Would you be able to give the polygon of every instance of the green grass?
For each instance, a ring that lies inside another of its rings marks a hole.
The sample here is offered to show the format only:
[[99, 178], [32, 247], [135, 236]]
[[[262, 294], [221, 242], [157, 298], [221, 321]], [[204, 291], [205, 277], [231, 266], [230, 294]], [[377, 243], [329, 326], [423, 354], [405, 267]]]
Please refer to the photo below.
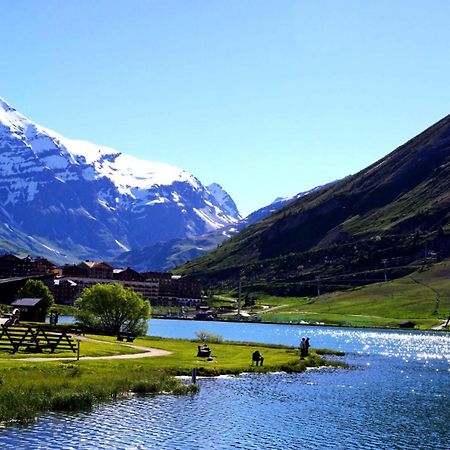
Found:
[[[34, 419], [37, 414], [50, 410], [59, 411], [89, 409], [97, 402], [126, 398], [130, 393], [151, 394], [166, 392], [177, 394], [187, 394], [197, 392], [197, 386], [183, 383], [172, 375], [190, 375], [193, 367], [197, 369], [198, 375], [213, 376], [223, 374], [238, 374], [242, 372], [263, 372], [274, 371], [299, 372], [309, 367], [345, 365], [334, 361], [328, 362], [320, 356], [325, 351], [311, 352], [311, 356], [300, 362], [297, 349], [276, 345], [264, 345], [252, 343], [226, 343], [210, 344], [213, 356], [212, 361], [196, 357], [198, 341], [193, 341], [144, 337], [136, 339], [134, 343], [140, 346], [157, 348], [170, 351], [169, 355], [138, 359], [82, 360], [38, 362], [6, 359], [11, 355], [1, 355], [0, 362], [0, 421], [5, 422], [15, 421], [26, 422]], [[81, 355], [103, 355], [107, 352], [114, 351], [129, 352], [128, 348], [116, 343], [114, 337], [94, 336], [105, 343], [86, 343], [84, 351]], [[263, 367], [251, 366], [251, 354], [257, 348], [266, 359]]]
[[265, 321], [282, 322], [297, 322], [324, 323], [332, 325], [367, 327], [397, 327], [400, 322], [408, 320], [415, 322], [419, 328], [427, 329], [442, 323], [450, 315], [450, 262], [446, 261], [436, 264], [428, 269], [415, 272], [402, 278], [384, 283], [377, 283], [348, 291], [325, 294], [319, 297], [288, 297], [264, 296], [258, 300], [254, 312]]
[[[281, 370], [281, 366], [292, 364], [298, 362], [298, 350], [283, 346], [252, 343], [232, 343], [228, 342], [209, 344], [212, 351], [212, 361], [196, 357], [198, 341], [144, 337], [135, 340], [136, 345], [157, 348], [172, 352], [170, 355], [145, 359], [145, 365], [166, 369], [172, 375], [189, 375], [193, 367], [197, 368], [201, 374], [213, 376], [223, 374], [236, 374], [246, 371], [268, 372]], [[266, 360], [263, 367], [257, 367], [251, 366], [251, 354], [256, 350], [260, 350]], [[98, 338], [109, 342], [115, 338], [103, 336]], [[320, 361], [322, 365], [326, 365], [326, 361]]]
[[[120, 344], [114, 339], [111, 344], [103, 343], [96, 343], [84, 341], [80, 342], [80, 356], [92, 356], [96, 357], [101, 356], [110, 356], [124, 354], [142, 353], [142, 350], [134, 349]], [[11, 350], [2, 349], [0, 352], [0, 360], [5, 359], [18, 359], [38, 357], [59, 358], [63, 357], [66, 358], [76, 358], [76, 353], [69, 350], [57, 350], [53, 353], [46, 352], [44, 353], [33, 353], [27, 352], [23, 349], [20, 349], [17, 353], [13, 354]]]
[[155, 370], [140, 364], [119, 361], [100, 361], [92, 361], [63, 363], [59, 362], [47, 363], [28, 363], [8, 364], [4, 361], [0, 361], [0, 420], [6, 422], [14, 420], [22, 422], [33, 420], [36, 415], [47, 410], [56, 410], [60, 411], [90, 409], [96, 402], [126, 398], [131, 391], [141, 392], [164, 392], [184, 393], [193, 392], [195, 388], [182, 385], [179, 380], [173, 378], [163, 371]]
[[236, 302], [237, 302], [236, 298], [230, 296], [224, 295], [214, 295], [212, 298], [207, 301], [209, 307], [217, 308], [220, 307], [236, 307]]

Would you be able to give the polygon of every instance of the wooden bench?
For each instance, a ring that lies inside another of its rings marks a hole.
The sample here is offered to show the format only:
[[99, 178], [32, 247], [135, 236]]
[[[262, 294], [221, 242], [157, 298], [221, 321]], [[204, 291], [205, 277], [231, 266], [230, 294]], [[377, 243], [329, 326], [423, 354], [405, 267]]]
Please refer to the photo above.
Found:
[[117, 336], [117, 340], [119, 341], [123, 341], [125, 340], [128, 342], [133, 342], [136, 336], [129, 332], [119, 332]]
[[204, 345], [200, 346], [199, 344], [198, 349], [197, 357], [210, 357], [211, 355], [211, 351], [207, 345]]
[[77, 345], [75, 339], [64, 330], [53, 331], [48, 331], [46, 326], [40, 327], [39, 325], [35, 326], [24, 325], [20, 326], [8, 326], [0, 325], [0, 349], [12, 350], [14, 354], [22, 347], [25, 351], [42, 353], [48, 349], [52, 354], [56, 350], [66, 350], [77, 351]]

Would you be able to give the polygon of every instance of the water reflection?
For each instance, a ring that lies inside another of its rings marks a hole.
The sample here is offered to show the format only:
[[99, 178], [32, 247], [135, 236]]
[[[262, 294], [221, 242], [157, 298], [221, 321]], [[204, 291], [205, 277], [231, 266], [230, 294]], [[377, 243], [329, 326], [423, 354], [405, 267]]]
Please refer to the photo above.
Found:
[[318, 348], [329, 348], [362, 354], [379, 354], [390, 357], [410, 359], [444, 359], [450, 362], [450, 338], [448, 334], [428, 332], [383, 330], [325, 327], [296, 326], [273, 324], [256, 324], [170, 320], [150, 320], [149, 334], [155, 336], [172, 337], [192, 339], [196, 337], [195, 332], [202, 330], [220, 334], [227, 340], [250, 341], [298, 346], [300, 338], [308, 335], [312, 340], [312, 346]]
[[[249, 375], [201, 380], [201, 393], [192, 397], [159, 396], [155, 397], [138, 397], [125, 401], [101, 405], [91, 414], [47, 415], [28, 427], [11, 427], [0, 432], [0, 447], [13, 449], [46, 448], [121, 448], [186, 449], [315, 449], [319, 448], [410, 449], [449, 449], [450, 397], [449, 377], [450, 337], [446, 334], [306, 327], [254, 324], [207, 324], [209, 331], [222, 334], [226, 339], [271, 342], [297, 345], [301, 336], [310, 336], [314, 346], [341, 349], [349, 353], [345, 358], [352, 366], [351, 370], [315, 370], [293, 375]], [[171, 336], [192, 338], [206, 324], [178, 321], [152, 321], [151, 334], [163, 335], [171, 329]]]

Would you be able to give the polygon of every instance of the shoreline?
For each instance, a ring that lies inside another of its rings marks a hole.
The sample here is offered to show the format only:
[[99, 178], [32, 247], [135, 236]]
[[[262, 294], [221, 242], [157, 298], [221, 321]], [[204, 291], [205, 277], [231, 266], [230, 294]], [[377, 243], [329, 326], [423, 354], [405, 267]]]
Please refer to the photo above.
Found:
[[[44, 412], [91, 410], [94, 405], [113, 400], [119, 400], [133, 394], [152, 395], [167, 393], [175, 395], [191, 395], [197, 393], [199, 388], [197, 384], [181, 382], [181, 376], [184, 380], [189, 379], [194, 367], [198, 378], [223, 376], [236, 377], [244, 373], [298, 373], [317, 367], [349, 367], [345, 362], [325, 358], [334, 354], [342, 357], [341, 353], [332, 350], [323, 356], [320, 349], [311, 349], [310, 355], [303, 360], [299, 358], [297, 348], [256, 343], [211, 343], [213, 361], [197, 357], [197, 341], [166, 338], [139, 337], [134, 347], [145, 348], [145, 353], [126, 354], [125, 348], [130, 344], [121, 344], [125, 354], [114, 356], [92, 356], [99, 353], [95, 346], [100, 347], [104, 344], [117, 344], [113, 336], [88, 337], [90, 354], [77, 360], [75, 356], [62, 360], [57, 357], [0, 358], [0, 420], [3, 425], [16, 422], [29, 423]], [[251, 366], [251, 356], [256, 349], [261, 350], [265, 360], [265, 366]]]
[[391, 330], [406, 332], [410, 331], [431, 332], [449, 332], [450, 328], [445, 328], [443, 325], [447, 322], [444, 319], [443, 324], [436, 326], [440, 328], [429, 328], [423, 329], [415, 327], [411, 328], [391, 327], [364, 326], [348, 325], [341, 325], [322, 323], [279, 322], [275, 321], [256, 321], [232, 319], [223, 320], [219, 319], [211, 320], [205, 320], [193, 318], [179, 317], [166, 317], [159, 315], [158, 316], [154, 316], [150, 319], [169, 320], [197, 321], [207, 323], [211, 322], [214, 323], [225, 323], [229, 322], [233, 323], [254, 324], [281, 325], [312, 327], [320, 327], [341, 328], [345, 329], [349, 328], [360, 329]]

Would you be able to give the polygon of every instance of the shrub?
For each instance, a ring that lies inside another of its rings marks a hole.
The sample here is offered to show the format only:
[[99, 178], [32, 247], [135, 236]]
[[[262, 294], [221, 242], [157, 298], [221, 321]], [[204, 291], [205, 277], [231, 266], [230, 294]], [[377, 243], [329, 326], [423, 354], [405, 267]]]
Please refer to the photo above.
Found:
[[223, 336], [219, 334], [216, 334], [205, 331], [197, 331], [196, 333], [197, 339], [203, 342], [208, 343], [222, 343], [223, 341]]
[[60, 393], [56, 394], [51, 403], [52, 409], [56, 411], [67, 411], [88, 410], [92, 409], [94, 401], [94, 397], [91, 393], [87, 392], [76, 393], [70, 392], [72, 393]]

